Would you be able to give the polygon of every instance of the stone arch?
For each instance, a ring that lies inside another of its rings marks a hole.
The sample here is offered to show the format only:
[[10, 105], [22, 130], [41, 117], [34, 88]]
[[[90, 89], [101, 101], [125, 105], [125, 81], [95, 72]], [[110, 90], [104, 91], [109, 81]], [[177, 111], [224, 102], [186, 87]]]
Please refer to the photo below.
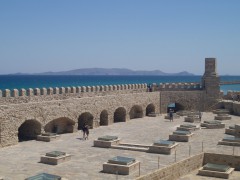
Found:
[[138, 118], [142, 118], [143, 116], [143, 111], [142, 107], [138, 105], [134, 105], [131, 109], [129, 113], [130, 119]]
[[72, 120], [66, 117], [62, 117], [55, 119], [51, 121], [47, 124], [46, 124], [44, 128], [45, 132], [55, 133], [60, 134], [68, 133], [72, 133], [74, 132], [74, 128], [75, 122]]
[[41, 123], [36, 120], [27, 120], [23, 122], [18, 129], [18, 138], [19, 142], [24, 141], [36, 139], [37, 135], [41, 134]]
[[78, 119], [78, 130], [82, 130], [83, 127], [85, 123], [91, 128], [93, 128], [93, 119], [94, 119], [93, 115], [89, 112], [85, 112], [81, 114]]
[[181, 103], [177, 103], [176, 102], [168, 104], [167, 109], [167, 114], [170, 110], [171, 109], [175, 112], [182, 110], [185, 110], [184, 104], [183, 106]]
[[116, 109], [114, 113], [114, 123], [119, 122], [126, 122], [126, 109], [122, 107], [120, 107]]
[[149, 113], [155, 113], [155, 108], [154, 104], [149, 104], [146, 108], [146, 115], [147, 117]]
[[108, 125], [108, 114], [107, 110], [103, 110], [100, 115], [100, 126]]
[[176, 107], [176, 111], [185, 110], [185, 106], [179, 103], [175, 103]]

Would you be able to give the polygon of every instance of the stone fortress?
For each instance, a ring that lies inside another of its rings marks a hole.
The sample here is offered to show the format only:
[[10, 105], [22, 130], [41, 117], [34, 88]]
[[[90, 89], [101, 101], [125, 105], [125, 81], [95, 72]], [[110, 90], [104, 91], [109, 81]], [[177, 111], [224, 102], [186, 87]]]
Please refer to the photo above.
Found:
[[106, 126], [118, 122], [125, 122], [135, 118], [140, 118], [146, 116], [150, 113], [162, 114], [167, 112], [168, 105], [172, 103], [176, 105], [176, 110], [186, 110], [209, 111], [217, 107], [225, 107], [238, 114], [240, 107], [234, 107], [233, 103], [220, 101], [224, 97], [220, 90], [220, 82], [219, 77], [216, 71], [216, 58], [205, 58], [205, 72], [200, 83], [176, 83], [154, 84], [149, 88], [146, 84], [126, 84], [122, 85], [70, 87], [33, 89], [9, 90], [0, 91], [0, 147], [3, 147], [17, 144], [20, 141], [36, 139], [37, 135], [46, 132], [62, 134], [75, 132], [81, 129], [85, 122], [92, 128], [96, 128], [100, 126]]

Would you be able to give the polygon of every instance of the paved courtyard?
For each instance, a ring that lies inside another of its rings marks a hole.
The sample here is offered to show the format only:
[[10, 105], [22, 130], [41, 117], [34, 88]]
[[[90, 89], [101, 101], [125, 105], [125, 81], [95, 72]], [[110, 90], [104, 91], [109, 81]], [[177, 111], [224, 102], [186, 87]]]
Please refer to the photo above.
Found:
[[[183, 123], [184, 118], [177, 119], [170, 123], [169, 120], [164, 119], [164, 115], [156, 117], [146, 117], [137, 119], [133, 119], [124, 123], [117, 123], [107, 126], [102, 126], [98, 128], [90, 130], [90, 135], [89, 140], [83, 141], [81, 131], [71, 134], [65, 134], [61, 135], [61, 139], [56, 141], [50, 142], [30, 141], [22, 142], [17, 145], [0, 149], [0, 176], [7, 180], [22, 180], [26, 178], [43, 172], [58, 175], [70, 180], [86, 180], [125, 179], [133, 179], [139, 176], [139, 172], [126, 176], [120, 175], [118, 176], [110, 174], [102, 173], [102, 164], [114, 156], [122, 156], [133, 157], [141, 162], [141, 175], [148, 173], [157, 169], [158, 167], [158, 157], [160, 160], [160, 168], [169, 165], [175, 161], [175, 155], [164, 155], [141, 152], [115, 149], [109, 149], [93, 147], [93, 140], [104, 135], [115, 135], [121, 138], [121, 142], [143, 144], [149, 145], [155, 140], [164, 139], [168, 139], [168, 135], [172, 133], [176, 128], [178, 126]], [[228, 146], [221, 146], [217, 145], [217, 142], [224, 137], [224, 129], [202, 129], [194, 132], [195, 135], [192, 138], [190, 142], [181, 142], [177, 149], [177, 161], [181, 160], [189, 156], [189, 148], [191, 145], [191, 155], [192, 155], [202, 152], [202, 141], [205, 152], [212, 152], [229, 154], [233, 154], [233, 148]], [[55, 166], [39, 163], [41, 155], [54, 150], [63, 151], [73, 155], [70, 161]], [[211, 179], [207, 177], [196, 176], [197, 171], [180, 179], [186, 180], [195, 179]], [[226, 125], [226, 127], [240, 122], [240, 117], [232, 116], [232, 120], [223, 121]], [[203, 120], [213, 120], [215, 114], [209, 113], [203, 113]], [[232, 179], [240, 179], [240, 172], [234, 172]], [[240, 147], [235, 147], [235, 155], [240, 155]]]

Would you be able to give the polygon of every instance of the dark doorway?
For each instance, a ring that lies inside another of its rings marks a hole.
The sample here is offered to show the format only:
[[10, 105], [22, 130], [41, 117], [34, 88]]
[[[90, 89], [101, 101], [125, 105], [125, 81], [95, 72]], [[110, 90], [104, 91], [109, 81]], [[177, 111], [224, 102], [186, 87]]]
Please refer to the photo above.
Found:
[[147, 117], [149, 113], [155, 113], [155, 106], [153, 104], [149, 104], [146, 108], [146, 115]]
[[176, 112], [182, 110], [184, 110], [184, 106], [178, 103], [170, 103], [167, 108], [167, 112], [168, 114], [171, 108], [174, 112]]
[[51, 121], [47, 124], [46, 125], [44, 128], [45, 132], [55, 133], [60, 134], [69, 133], [73, 133], [74, 131], [74, 127], [75, 123], [74, 121], [70, 119], [65, 117], [60, 117], [62, 118], [58, 118]]
[[125, 108], [121, 107], [120, 107], [116, 109], [114, 113], [114, 123], [119, 122], [126, 122], [126, 112]]
[[100, 126], [104, 126], [108, 125], [108, 112], [105, 110], [103, 110], [100, 115]]
[[138, 118], [142, 118], [143, 116], [143, 112], [142, 107], [138, 105], [134, 105], [131, 109], [129, 113], [130, 117], [130, 119]]
[[41, 125], [38, 121], [34, 120], [26, 120], [18, 129], [18, 138], [19, 142], [24, 141], [32, 140], [36, 139], [37, 135], [41, 134]]

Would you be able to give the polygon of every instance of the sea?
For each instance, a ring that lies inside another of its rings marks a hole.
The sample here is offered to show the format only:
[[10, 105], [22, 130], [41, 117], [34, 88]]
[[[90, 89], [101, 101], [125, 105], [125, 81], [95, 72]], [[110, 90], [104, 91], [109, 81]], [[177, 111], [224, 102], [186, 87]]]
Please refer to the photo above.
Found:
[[[91, 76], [87, 75], [81, 76], [76, 75], [72, 76], [68, 75], [59, 75], [55, 76], [51, 75], [0, 75], [0, 90], [8, 89], [13, 90], [11, 89], [32, 88], [64, 87], [79, 86], [86, 86], [109, 85], [125, 84], [158, 83], [168, 83], [172, 82], [176, 83], [181, 82], [200, 82], [202, 76], [142, 76], [138, 75], [134, 76], [133, 75], [129, 76], [114, 76], [110, 75], [98, 76], [100, 75]], [[240, 84], [233, 85], [222, 85], [221, 88], [225, 94], [229, 90], [236, 91], [240, 91]], [[220, 81], [240, 81], [240, 76], [220, 76]]]

